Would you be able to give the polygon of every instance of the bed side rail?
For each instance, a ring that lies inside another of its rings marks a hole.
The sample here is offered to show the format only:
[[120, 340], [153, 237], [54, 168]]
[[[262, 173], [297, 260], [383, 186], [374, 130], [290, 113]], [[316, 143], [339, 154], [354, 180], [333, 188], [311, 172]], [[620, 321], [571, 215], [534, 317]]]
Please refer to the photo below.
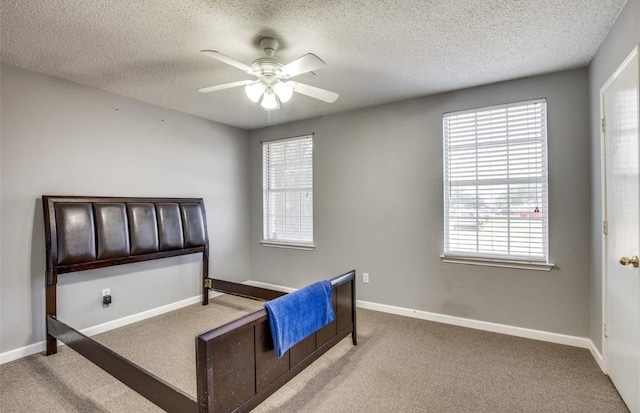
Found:
[[341, 340], [351, 334], [353, 343], [357, 345], [355, 302], [355, 271], [351, 271], [331, 280], [333, 289], [332, 303], [336, 317], [334, 321], [308, 337], [289, 350], [282, 358], [278, 359], [274, 354], [268, 317], [266, 310], [262, 309], [224, 325], [201, 334], [196, 339], [197, 378], [199, 411], [203, 413], [236, 412], [247, 412], [254, 408]]
[[207, 278], [205, 281], [205, 287], [215, 291], [252, 299], [265, 300], [265, 301], [272, 300], [281, 296], [286, 295], [286, 293], [259, 287], [252, 286], [213, 278]]
[[196, 400], [179, 389], [107, 348], [53, 317], [47, 316], [47, 333], [61, 341], [111, 375], [159, 407], [168, 412], [198, 413], [198, 407]]

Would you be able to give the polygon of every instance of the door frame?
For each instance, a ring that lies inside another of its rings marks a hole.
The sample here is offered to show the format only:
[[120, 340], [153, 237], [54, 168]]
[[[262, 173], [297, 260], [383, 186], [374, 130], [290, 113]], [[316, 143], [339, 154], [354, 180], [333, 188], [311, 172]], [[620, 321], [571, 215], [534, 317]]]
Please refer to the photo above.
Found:
[[607, 234], [604, 233], [604, 222], [608, 221], [608, 217], [606, 205], [607, 201], [606, 174], [607, 170], [606, 161], [606, 148], [605, 133], [602, 126], [604, 115], [604, 94], [609, 88], [631, 64], [633, 60], [638, 58], [639, 45], [636, 45], [631, 52], [618, 67], [601, 88], [599, 96], [600, 113], [599, 126], [600, 130], [601, 168], [601, 198], [602, 218], [601, 227], [602, 241], [601, 245], [602, 273], [602, 317], [601, 334], [602, 350], [600, 367], [605, 374], [608, 374], [608, 340], [605, 333], [605, 327], [608, 321], [608, 289], [607, 252]]

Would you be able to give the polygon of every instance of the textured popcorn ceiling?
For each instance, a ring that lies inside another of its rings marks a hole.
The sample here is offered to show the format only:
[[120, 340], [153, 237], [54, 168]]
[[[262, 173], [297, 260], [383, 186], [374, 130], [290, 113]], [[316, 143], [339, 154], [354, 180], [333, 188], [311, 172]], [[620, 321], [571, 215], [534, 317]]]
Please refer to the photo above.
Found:
[[252, 129], [267, 126], [268, 114], [247, 98], [241, 87], [208, 94], [196, 93], [197, 88], [252, 78], [238, 69], [200, 54], [200, 49], [213, 49], [248, 64], [263, 54], [258, 46], [260, 38], [267, 35], [278, 38], [282, 44], [277, 56], [285, 63], [309, 52], [320, 56], [328, 65], [313, 76], [299, 76], [296, 80], [340, 93], [337, 103], [329, 104], [297, 94], [278, 111], [271, 112], [271, 124], [290, 122], [419, 96], [587, 65], [627, 0], [317, 0], [313, 1], [211, 0], [1, 0], [1, 54], [2, 62], [238, 127]]

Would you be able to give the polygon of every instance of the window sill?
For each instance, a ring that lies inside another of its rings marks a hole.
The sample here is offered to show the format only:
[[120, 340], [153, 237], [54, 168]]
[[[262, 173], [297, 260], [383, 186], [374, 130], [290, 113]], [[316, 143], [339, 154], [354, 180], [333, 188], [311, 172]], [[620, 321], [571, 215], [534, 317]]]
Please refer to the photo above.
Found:
[[551, 263], [510, 260], [473, 257], [469, 257], [445, 255], [441, 255], [442, 261], [448, 263], [497, 267], [531, 270], [542, 271], [550, 271], [555, 265]]
[[286, 248], [291, 249], [304, 250], [311, 251], [315, 249], [315, 244], [303, 243], [288, 242], [276, 241], [272, 241], [264, 240], [259, 243], [266, 247]]

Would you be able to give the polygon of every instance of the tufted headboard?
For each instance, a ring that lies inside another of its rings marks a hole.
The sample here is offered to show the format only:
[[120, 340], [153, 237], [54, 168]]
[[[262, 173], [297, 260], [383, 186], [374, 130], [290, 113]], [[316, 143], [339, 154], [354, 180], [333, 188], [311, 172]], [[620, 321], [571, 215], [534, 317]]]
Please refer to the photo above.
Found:
[[57, 275], [65, 273], [195, 253], [203, 253], [205, 279], [208, 254], [208, 242], [205, 210], [203, 200], [199, 198], [149, 198], [42, 196], [45, 224], [47, 276], [47, 285], [57, 284]]

